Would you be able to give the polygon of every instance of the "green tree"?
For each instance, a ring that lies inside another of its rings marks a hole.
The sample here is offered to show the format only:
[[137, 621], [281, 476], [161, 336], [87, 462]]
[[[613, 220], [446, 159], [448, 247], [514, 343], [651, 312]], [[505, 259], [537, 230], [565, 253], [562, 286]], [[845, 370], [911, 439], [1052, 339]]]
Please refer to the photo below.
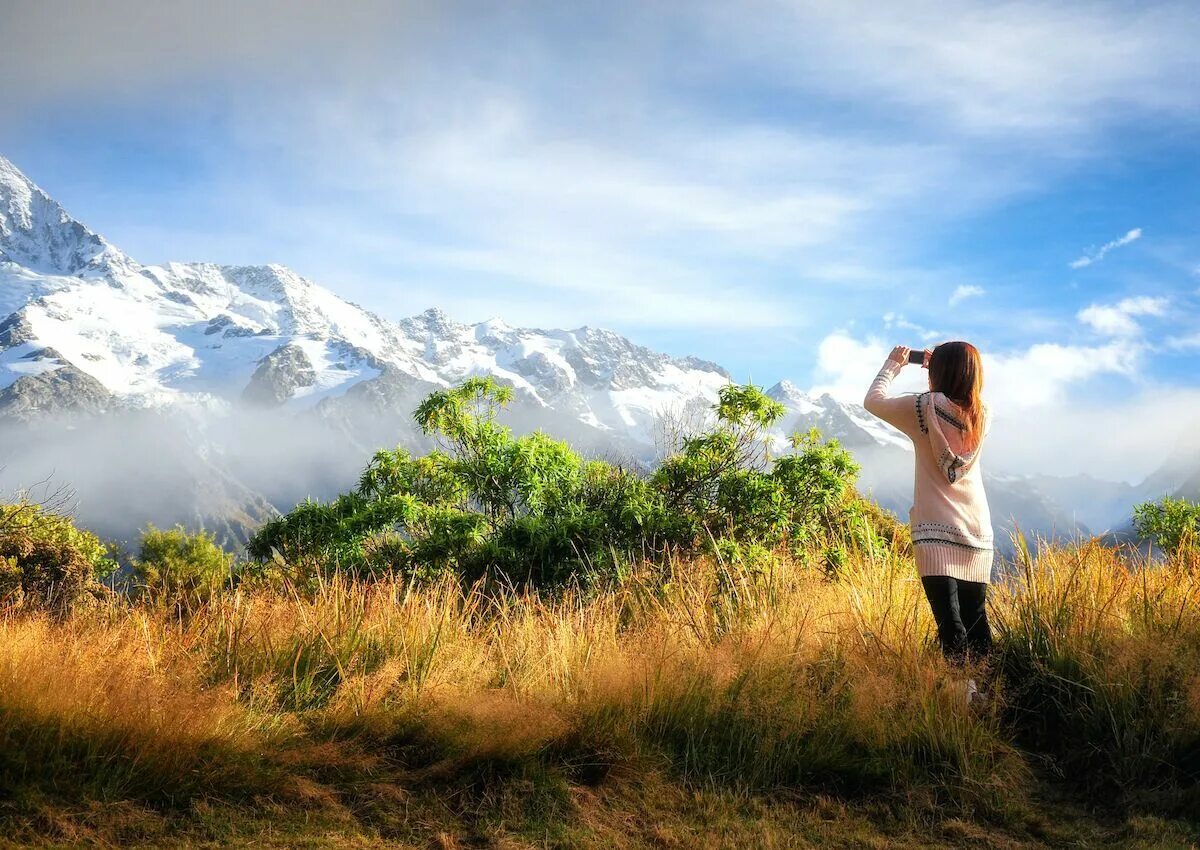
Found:
[[1185, 548], [1195, 548], [1199, 542], [1197, 535], [1200, 530], [1200, 504], [1180, 498], [1165, 497], [1161, 500], [1142, 503], [1134, 507], [1134, 525], [1137, 532], [1143, 538], [1152, 539], [1167, 552], [1174, 554]]
[[0, 503], [0, 597], [20, 598], [27, 604], [65, 614], [81, 597], [98, 587], [98, 581], [112, 573], [116, 566], [103, 543], [91, 532], [77, 528], [71, 518], [32, 502]]
[[138, 557], [133, 562], [133, 572], [136, 583], [141, 592], [158, 599], [171, 600], [184, 607], [205, 601], [233, 576], [234, 556], [217, 545], [213, 535], [202, 531], [190, 535], [182, 526], [164, 530], [151, 525], [142, 533]]
[[809, 539], [832, 527], [853, 496], [854, 465], [836, 442], [821, 443], [815, 435], [795, 438], [792, 454], [772, 462], [768, 432], [784, 409], [756, 387], [730, 385], [719, 392], [714, 426], [683, 441], [682, 447], [649, 476], [601, 461], [586, 462], [565, 443], [538, 431], [518, 438], [496, 421], [513, 392], [490, 378], [472, 378], [458, 386], [430, 394], [413, 416], [440, 448], [418, 459], [401, 449], [377, 452], [354, 490], [327, 504], [309, 502], [263, 526], [247, 547], [253, 558], [365, 572], [400, 571], [423, 577], [450, 571], [469, 580], [492, 574], [518, 584], [552, 586], [571, 581], [591, 582], [614, 576], [635, 559], [660, 559], [668, 552], [712, 548], [721, 539], [738, 544], [728, 551], [760, 551], [790, 538]]

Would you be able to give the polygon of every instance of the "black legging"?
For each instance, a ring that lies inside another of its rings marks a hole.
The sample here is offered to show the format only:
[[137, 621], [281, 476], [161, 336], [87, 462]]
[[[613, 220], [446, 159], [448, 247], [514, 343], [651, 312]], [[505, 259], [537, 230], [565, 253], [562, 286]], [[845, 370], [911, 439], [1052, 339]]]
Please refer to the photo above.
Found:
[[960, 580], [947, 576], [922, 577], [922, 584], [938, 628], [939, 643], [946, 659], [955, 664], [962, 664], [969, 657], [978, 660], [988, 656], [992, 646], [992, 638], [986, 610], [987, 583]]

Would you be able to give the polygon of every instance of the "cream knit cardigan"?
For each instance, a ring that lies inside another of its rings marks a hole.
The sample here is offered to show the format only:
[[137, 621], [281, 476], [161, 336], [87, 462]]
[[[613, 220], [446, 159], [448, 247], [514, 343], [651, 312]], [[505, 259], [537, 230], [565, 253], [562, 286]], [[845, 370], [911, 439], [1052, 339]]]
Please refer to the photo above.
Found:
[[980, 473], [979, 457], [991, 418], [986, 408], [983, 435], [974, 451], [965, 451], [959, 407], [944, 395], [936, 392], [888, 397], [889, 386], [904, 365], [889, 358], [873, 381], [864, 401], [864, 408], [906, 434], [913, 441], [915, 452], [915, 476], [914, 497], [909, 519], [918, 572], [922, 577], [944, 575], [971, 582], [989, 582], [994, 558], [990, 512]]

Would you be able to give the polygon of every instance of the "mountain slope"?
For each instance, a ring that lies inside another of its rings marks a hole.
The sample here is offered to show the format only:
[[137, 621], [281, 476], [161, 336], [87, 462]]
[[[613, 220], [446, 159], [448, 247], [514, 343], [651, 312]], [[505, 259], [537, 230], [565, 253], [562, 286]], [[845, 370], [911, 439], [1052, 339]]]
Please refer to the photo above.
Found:
[[6, 261], [40, 274], [51, 276], [64, 276], [100, 273], [122, 266], [128, 259], [102, 238], [68, 215], [64, 209], [24, 175], [8, 160], [0, 155], [0, 261]]

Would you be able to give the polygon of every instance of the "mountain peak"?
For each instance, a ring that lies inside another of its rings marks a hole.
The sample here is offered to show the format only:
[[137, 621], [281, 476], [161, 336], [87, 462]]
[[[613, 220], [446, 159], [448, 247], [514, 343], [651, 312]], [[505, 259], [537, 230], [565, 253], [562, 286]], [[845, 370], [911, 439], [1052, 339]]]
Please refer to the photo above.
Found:
[[7, 158], [0, 154], [0, 191], [20, 189], [27, 194], [37, 189], [36, 185]]
[[42, 273], [68, 276], [101, 269], [112, 260], [126, 261], [123, 255], [98, 235], [73, 218], [55, 201], [27, 177], [7, 158], [0, 156], [0, 258]]
[[405, 320], [401, 324], [408, 323], [408, 327], [418, 327], [425, 332], [439, 338], [449, 339], [461, 336], [467, 327], [455, 321], [439, 308], [431, 307], [415, 317]]
[[787, 379], [783, 379], [767, 390], [766, 395], [778, 401], [797, 401], [801, 400], [808, 401], [812, 401], [812, 396], [808, 393], [804, 391], [791, 381]]
[[512, 341], [517, 336], [518, 331], [498, 317], [493, 317], [474, 326], [474, 337], [481, 342], [490, 340], [503, 343]]

